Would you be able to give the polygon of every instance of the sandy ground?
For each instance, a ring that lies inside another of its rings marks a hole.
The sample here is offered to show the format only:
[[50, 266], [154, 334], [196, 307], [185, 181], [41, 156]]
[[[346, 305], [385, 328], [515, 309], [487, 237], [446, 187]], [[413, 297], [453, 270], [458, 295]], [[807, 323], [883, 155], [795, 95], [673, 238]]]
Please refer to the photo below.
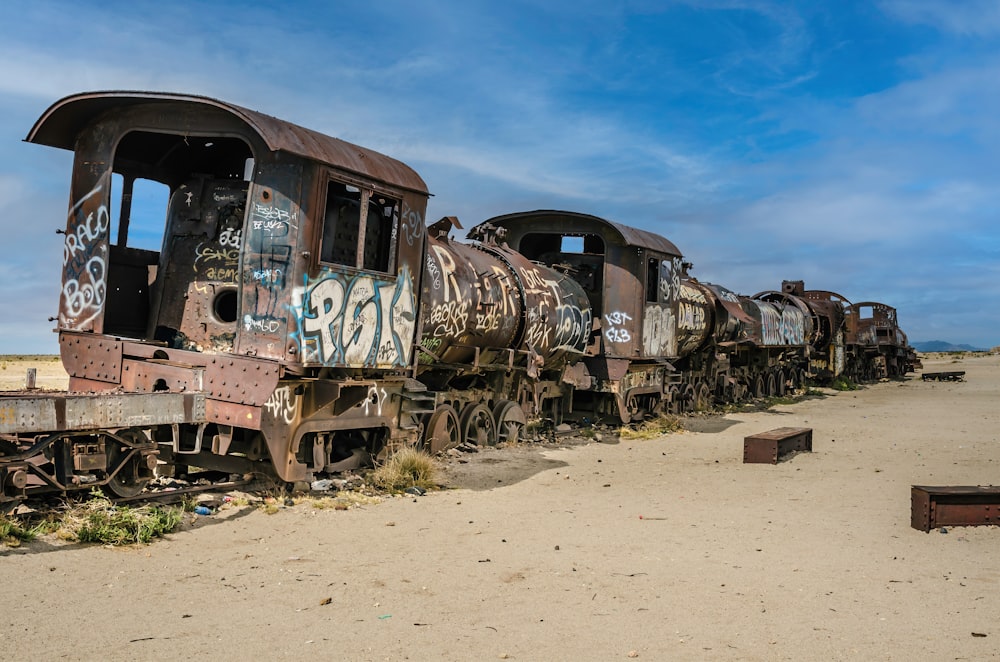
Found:
[[20, 390], [26, 388], [27, 372], [30, 368], [35, 370], [35, 387], [42, 390], [65, 390], [68, 386], [69, 378], [57, 356], [41, 358], [5, 355], [0, 357], [0, 391]]
[[[463, 660], [980, 660], [1000, 657], [1000, 528], [981, 526], [923, 533], [910, 527], [910, 485], [1000, 484], [1000, 356], [925, 361], [927, 371], [965, 369], [965, 383], [888, 382], [763, 411], [689, 420], [689, 431], [653, 440], [556, 446], [527, 445], [470, 455], [447, 464], [449, 490], [344, 511], [318, 510], [303, 502], [272, 515], [250, 508], [226, 510], [148, 547], [122, 549], [37, 542], [18, 549], [0, 549], [0, 647], [6, 659], [160, 659], [210, 656], [214, 659]], [[742, 464], [743, 436], [782, 426], [813, 427], [814, 449], [776, 465]]]

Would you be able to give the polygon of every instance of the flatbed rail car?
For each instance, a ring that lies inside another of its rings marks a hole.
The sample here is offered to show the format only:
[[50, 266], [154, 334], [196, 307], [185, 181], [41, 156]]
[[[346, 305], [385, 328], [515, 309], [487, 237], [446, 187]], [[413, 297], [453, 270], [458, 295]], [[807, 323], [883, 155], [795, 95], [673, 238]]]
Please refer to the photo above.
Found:
[[[0, 396], [0, 480], [5, 488], [0, 495], [0, 510], [38, 493], [104, 486], [115, 495], [125, 497], [136, 496], [153, 476], [158, 460], [158, 447], [142, 431], [151, 426], [166, 426], [177, 433], [182, 425], [205, 425], [205, 396], [201, 393], [7, 393]], [[180, 436], [175, 434], [173, 440], [175, 450], [179, 450]]]

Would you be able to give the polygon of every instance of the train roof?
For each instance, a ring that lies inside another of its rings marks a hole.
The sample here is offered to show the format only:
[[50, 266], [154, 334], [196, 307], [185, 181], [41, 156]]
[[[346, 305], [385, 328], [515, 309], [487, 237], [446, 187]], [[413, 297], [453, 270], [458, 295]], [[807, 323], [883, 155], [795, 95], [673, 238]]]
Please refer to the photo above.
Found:
[[499, 226], [509, 227], [513, 225], [532, 223], [531, 230], [538, 230], [537, 223], [550, 221], [559, 224], [556, 229], [563, 232], [584, 231], [587, 225], [606, 228], [605, 234], [615, 235], [625, 245], [650, 249], [670, 255], [681, 256], [682, 254], [673, 242], [657, 234], [584, 213], [556, 210], [537, 210], [526, 212], [519, 212], [494, 217], [484, 222]]
[[227, 112], [240, 120], [253, 130], [272, 151], [281, 151], [345, 170], [372, 179], [428, 195], [426, 184], [416, 172], [404, 163], [382, 154], [256, 111], [204, 96], [148, 91], [97, 91], [76, 94], [61, 99], [48, 108], [36, 122], [25, 139], [29, 142], [65, 149], [73, 150], [80, 131], [100, 115], [112, 110], [147, 104], [184, 103], [209, 107]]

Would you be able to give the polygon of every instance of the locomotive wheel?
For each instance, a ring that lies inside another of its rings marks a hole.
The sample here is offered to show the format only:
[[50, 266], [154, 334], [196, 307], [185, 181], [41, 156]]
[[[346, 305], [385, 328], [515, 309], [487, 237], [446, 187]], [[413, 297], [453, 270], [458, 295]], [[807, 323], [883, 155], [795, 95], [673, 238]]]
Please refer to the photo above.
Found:
[[494, 407], [493, 414], [496, 425], [498, 443], [517, 443], [526, 424], [526, 417], [521, 407], [515, 402], [508, 400], [502, 400]]
[[703, 382], [699, 382], [695, 387], [694, 411], [705, 411], [711, 408], [712, 402], [712, 395], [708, 385]]
[[681, 388], [676, 405], [671, 413], [676, 414], [681, 414], [693, 411], [696, 407], [696, 392], [694, 387], [690, 384], [684, 384]]
[[494, 446], [497, 442], [497, 427], [493, 415], [483, 404], [470, 404], [463, 409], [461, 417], [461, 437], [463, 442], [469, 443], [479, 446]]
[[765, 392], [765, 385], [763, 377], [758, 375], [754, 380], [753, 383], [752, 397], [756, 398], [760, 398], [764, 396]]
[[445, 404], [438, 407], [430, 416], [425, 426], [424, 439], [424, 447], [430, 454], [435, 454], [459, 445], [461, 441], [458, 416], [454, 408], [450, 405]]
[[[105, 436], [105, 448], [107, 456], [107, 466], [110, 472], [117, 470], [104, 486], [106, 491], [112, 495], [121, 498], [128, 498], [136, 496], [142, 492], [151, 480], [153, 476], [153, 468], [146, 465], [142, 455], [132, 447], [126, 446], [111, 436]], [[118, 432], [118, 436], [138, 446], [150, 446], [151, 442], [140, 430], [129, 429]], [[151, 456], [155, 463], [155, 456]]]
[[777, 376], [774, 380], [774, 394], [780, 397], [784, 396], [788, 385], [786, 379], [784, 370], [779, 370]]
[[774, 397], [777, 393], [777, 389], [775, 375], [772, 373], [767, 375], [766, 380], [766, 395], [769, 397]]

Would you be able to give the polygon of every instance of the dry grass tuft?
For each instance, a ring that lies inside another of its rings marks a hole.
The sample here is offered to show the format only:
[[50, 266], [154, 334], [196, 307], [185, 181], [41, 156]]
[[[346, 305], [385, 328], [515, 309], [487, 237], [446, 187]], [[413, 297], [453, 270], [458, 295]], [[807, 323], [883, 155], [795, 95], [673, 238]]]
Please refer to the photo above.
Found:
[[659, 417], [645, 421], [634, 426], [623, 426], [619, 431], [619, 438], [622, 440], [642, 440], [651, 439], [678, 431], [682, 429], [682, 425], [680, 420], [677, 416], [669, 415], [660, 415]]
[[433, 458], [426, 453], [411, 447], [407, 447], [396, 452], [374, 470], [371, 475], [371, 481], [378, 488], [390, 491], [401, 491], [411, 487], [419, 487], [425, 489], [429, 489], [437, 485], [438, 466]]

